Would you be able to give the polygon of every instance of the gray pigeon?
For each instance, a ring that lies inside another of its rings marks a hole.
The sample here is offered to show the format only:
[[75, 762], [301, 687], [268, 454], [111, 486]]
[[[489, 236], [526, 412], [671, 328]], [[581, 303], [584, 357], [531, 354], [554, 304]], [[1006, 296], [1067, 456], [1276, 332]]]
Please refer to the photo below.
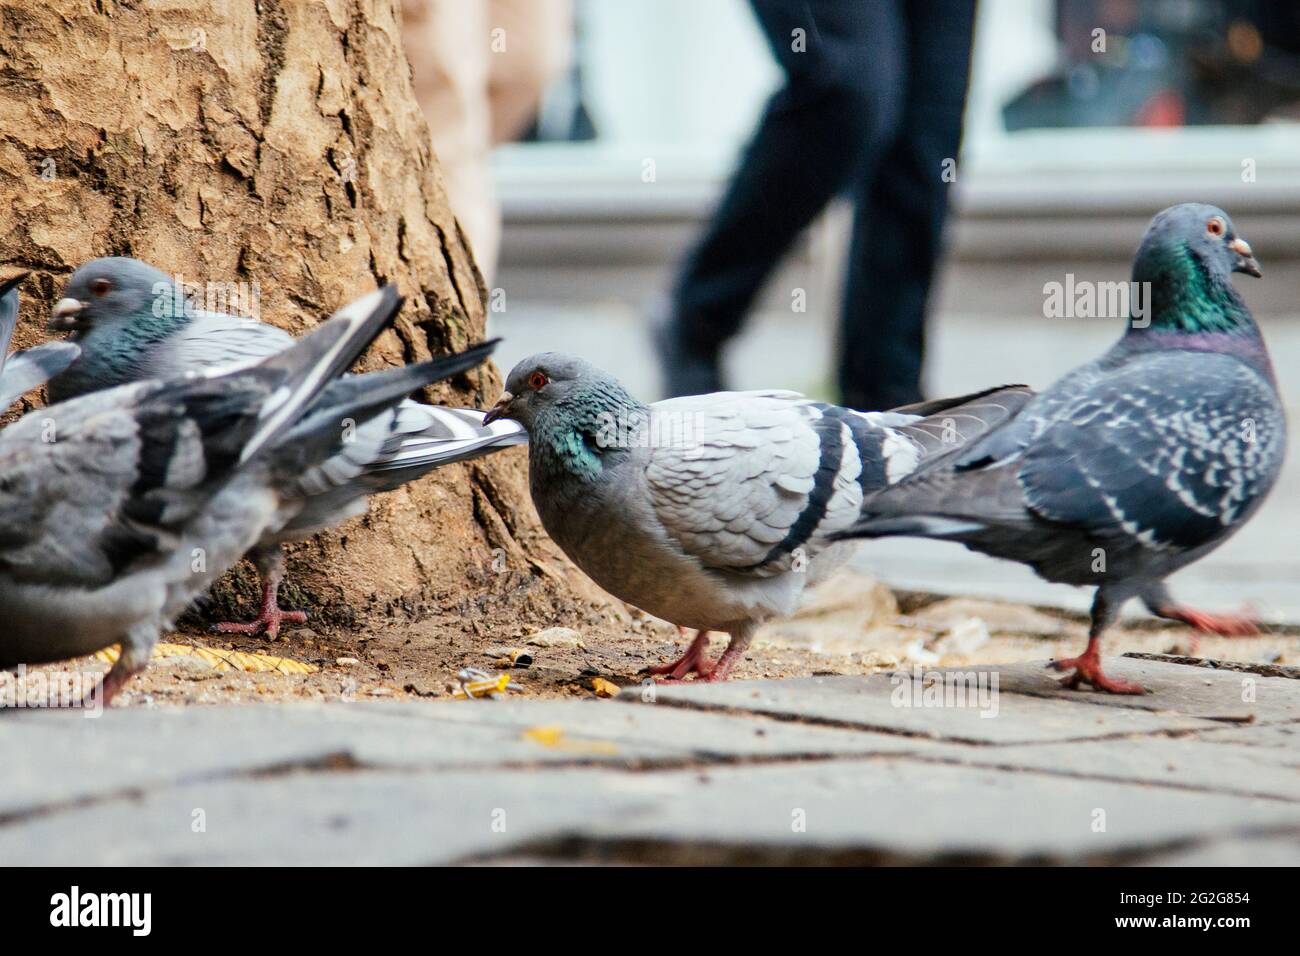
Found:
[[[169, 378], [190, 370], [235, 368], [281, 352], [295, 341], [284, 330], [253, 320], [194, 308], [170, 276], [136, 259], [112, 257], [93, 260], [75, 270], [50, 320], [50, 329], [70, 331], [83, 356], [49, 384], [50, 399], [55, 402], [146, 378]], [[304, 505], [292, 522], [258, 542], [249, 555], [262, 577], [261, 614], [251, 623], [218, 624], [217, 631], [276, 636], [283, 621], [304, 622], [304, 613], [279, 609], [278, 590], [285, 568], [281, 544], [299, 540], [365, 511], [367, 495], [392, 490], [444, 464], [472, 459], [526, 441], [524, 430], [509, 422], [485, 425], [482, 411], [438, 407], [407, 400], [364, 424], [335, 457], [304, 473], [297, 486]]]
[[[617, 381], [584, 361], [554, 352], [523, 359], [510, 373], [506, 391], [487, 418], [514, 418], [530, 432], [530, 492], [545, 528], [572, 560], [605, 590], [651, 614], [699, 632], [680, 660], [648, 670], [678, 680], [695, 671], [703, 680], [725, 681], [763, 621], [792, 613], [808, 580], [825, 576], [851, 549], [830, 547], [829, 535], [852, 526], [866, 495], [947, 456], [1014, 413], [1031, 394], [1019, 385], [886, 413], [861, 413], [782, 391], [706, 394], [644, 405], [629, 395]], [[731, 642], [715, 666], [707, 662], [708, 631], [728, 632]]]
[[396, 314], [402, 301], [390, 286], [356, 301], [284, 352], [257, 365], [226, 373], [191, 373], [181, 379], [126, 385], [38, 410], [0, 433], [0, 668], [73, 658], [120, 642], [122, 654], [105, 679], [101, 697], [107, 703], [133, 674], [144, 668], [160, 633], [191, 601], [265, 535], [290, 522], [304, 506], [296, 488], [299, 475], [335, 455], [349, 419], [361, 423], [381, 414], [417, 387], [472, 367], [488, 357], [490, 346], [412, 366], [338, 379]]
[[80, 351], [75, 344], [66, 342], [48, 343], [5, 356], [16, 328], [19, 311], [18, 287], [28, 274], [23, 272], [0, 283], [0, 412], [5, 409], [25, 393], [42, 385], [51, 377], [62, 371], [76, 359]]
[[1273, 485], [1284, 460], [1286, 427], [1273, 371], [1261, 333], [1231, 281], [1232, 272], [1261, 275], [1251, 250], [1225, 213], [1213, 206], [1183, 203], [1155, 216], [1138, 249], [1131, 277], [1149, 291], [1147, 311], [1102, 358], [1074, 370], [960, 455], [873, 496], [864, 507], [864, 516], [844, 537], [912, 535], [959, 542], [974, 550], [1027, 564], [1048, 581], [1096, 586], [1089, 643], [1083, 656], [1054, 662], [1056, 669], [1073, 671], [1062, 683], [1118, 693], [1144, 693], [1139, 684], [1107, 677], [1101, 670], [1100, 638], [1128, 598], [1139, 597], [1153, 614], [1229, 636], [1256, 632], [1255, 622], [1237, 616], [1211, 615], [1176, 605], [1162, 581], [1220, 545], [1253, 515]]

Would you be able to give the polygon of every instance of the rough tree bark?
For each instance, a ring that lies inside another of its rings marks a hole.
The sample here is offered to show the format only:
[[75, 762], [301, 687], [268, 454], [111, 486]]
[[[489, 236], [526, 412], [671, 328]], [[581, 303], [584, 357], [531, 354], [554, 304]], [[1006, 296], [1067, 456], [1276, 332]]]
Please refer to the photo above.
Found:
[[[362, 366], [374, 368], [464, 347], [484, 335], [484, 289], [472, 255], [449, 207], [402, 49], [396, 0], [41, 0], [0, 0], [0, 266], [29, 269], [18, 343], [32, 345], [68, 274], [85, 260], [102, 255], [133, 255], [194, 282], [256, 283], [259, 316], [298, 334], [348, 300], [384, 282], [396, 283], [409, 300], [400, 320], [367, 355]], [[402, 491], [374, 500], [369, 516], [292, 550], [284, 606], [310, 606], [320, 619], [361, 623], [380, 615], [510, 597], [523, 617], [547, 617], [577, 589], [592, 596], [544, 540], [525, 496], [524, 460], [517, 449], [473, 465], [447, 467]], [[484, 406], [501, 388], [497, 369], [485, 367], [429, 394], [431, 400]], [[251, 576], [245, 568], [215, 589], [215, 612], [229, 614], [236, 599], [246, 611], [254, 597]]]

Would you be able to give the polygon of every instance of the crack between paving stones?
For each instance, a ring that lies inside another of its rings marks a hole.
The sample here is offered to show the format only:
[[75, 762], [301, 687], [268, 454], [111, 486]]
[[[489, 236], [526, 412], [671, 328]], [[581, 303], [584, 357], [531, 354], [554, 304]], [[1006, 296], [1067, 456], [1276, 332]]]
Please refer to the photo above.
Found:
[[958, 756], [908, 754], [902, 755], [922, 762], [974, 769], [984, 769], [1007, 772], [1036, 773], [1044, 776], [1129, 785], [1142, 785], [1193, 793], [1215, 795], [1249, 799], [1259, 799], [1291, 804], [1300, 802], [1300, 793], [1293, 797], [1280, 796], [1273, 793], [1213, 787], [1180, 781], [1137, 778], [1098, 772], [1074, 771], [1041, 767], [1028, 767], [1013, 763], [971, 763]]
[[[1137, 739], [1152, 737], [1188, 735], [1215, 730], [1229, 729], [1220, 725], [1224, 721], [1238, 727], [1244, 723], [1238, 719], [1213, 718], [1179, 715], [1207, 721], [1207, 727], [1165, 728], [1148, 731], [1118, 731], [1106, 734], [1039, 740], [993, 741], [976, 738], [935, 734], [885, 725], [856, 722], [843, 719], [719, 705], [681, 699], [661, 699], [655, 705], [736, 717], [759, 718], [785, 723], [824, 727], [860, 732], [864, 731], [940, 743], [958, 744], [979, 747], [998, 747], [1077, 743]], [[1300, 723], [1300, 717], [1273, 721], [1252, 721], [1248, 725], [1254, 727], [1268, 727]], [[1145, 711], [1154, 715], [1162, 712]], [[1055, 701], [1060, 698], [1046, 697]]]
[[1004, 854], [976, 851], [910, 853], [867, 847], [842, 848], [708, 842], [685, 843], [667, 839], [611, 836], [605, 837], [568, 833], [530, 841], [494, 853], [469, 855], [451, 865], [491, 865], [531, 859], [543, 862], [565, 862], [687, 866], [777, 865], [794, 866], [1049, 866], [1072, 865], [1099, 866], [1138, 865], [1160, 855], [1191, 850], [1228, 840], [1288, 837], [1300, 838], [1300, 826], [1281, 825], [1265, 827], [1249, 827], [1217, 834], [1169, 840], [1126, 849], [1083, 854], [1013, 853]]
[[1090, 699], [1082, 694], [1078, 700], [1063, 698], [1049, 691], [1019, 690], [1014, 692], [1018, 696], [1044, 700], [1063, 701], [1105, 708], [1110, 711], [1123, 711], [1145, 713], [1157, 716], [1176, 716], [1235, 726], [1268, 726], [1296, 722], [1299, 718], [1281, 718], [1274, 720], [1259, 720], [1254, 713], [1246, 715], [1217, 715], [1197, 714], [1174, 710], [1162, 710], [1139, 707], [1130, 707], [1108, 702], [1109, 695], [1091, 694], [1098, 699]]
[[1235, 673], [1250, 673], [1262, 676], [1300, 680], [1300, 667], [1288, 665], [1251, 663], [1216, 659], [1198, 658], [1181, 655], [1159, 654], [1140, 652], [1127, 652], [1121, 656], [1128, 658], [1198, 667], [1210, 670]]
[[336, 771], [360, 767], [351, 751], [336, 751], [313, 757], [273, 763], [258, 767], [181, 776], [173, 780], [135, 786], [124, 787], [102, 793], [83, 796], [41, 805], [0, 812], [0, 828], [17, 825], [34, 819], [120, 801], [137, 801], [162, 792], [194, 784], [277, 777], [300, 771]]

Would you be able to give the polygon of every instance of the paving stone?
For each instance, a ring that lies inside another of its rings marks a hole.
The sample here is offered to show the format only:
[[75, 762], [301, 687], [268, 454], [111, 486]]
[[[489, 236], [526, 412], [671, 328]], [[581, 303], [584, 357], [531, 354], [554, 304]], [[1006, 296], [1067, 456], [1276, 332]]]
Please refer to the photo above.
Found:
[[[557, 832], [578, 827], [591, 815], [648, 810], [648, 798], [633, 795], [620, 800], [589, 785], [590, 771], [544, 774], [489, 771], [408, 773], [395, 771], [303, 773], [268, 778], [198, 782], [154, 792], [138, 799], [109, 801], [0, 826], [0, 859], [59, 865], [308, 865], [312, 864], [411, 865], [448, 862], [464, 857], [497, 853], [521, 843], [552, 838]], [[205, 831], [194, 832], [200, 818]]]
[[[799, 766], [723, 767], [689, 778], [674, 775], [685, 792], [656, 805], [655, 812], [640, 819], [594, 820], [586, 828], [592, 839], [694, 843], [876, 851], [905, 862], [969, 859], [979, 861], [1106, 862], [1193, 842], [1246, 836], [1254, 827], [1300, 832], [1300, 806], [1283, 802], [982, 768], [930, 765], [905, 757], [867, 761], [840, 761]], [[1105, 832], [1093, 828], [1103, 818]]]
[[[1156, 693], [1144, 699], [1064, 692], [1036, 665], [997, 667], [998, 695], [963, 706], [928, 706], [923, 686], [876, 676], [653, 687], [653, 703], [642, 701], [643, 687], [619, 701], [376, 702], [112, 710], [93, 721], [76, 712], [0, 712], [0, 752], [7, 770], [0, 801], [0, 859], [40, 863], [429, 863], [466, 860], [570, 858], [582, 848], [612, 861], [721, 862], [755, 860], [1051, 862], [1300, 862], [1300, 722], [1291, 716], [1300, 681], [1256, 677], [1253, 701], [1241, 701], [1242, 675], [1162, 662], [1117, 660], [1114, 671], [1147, 682]], [[195, 832], [197, 809], [207, 830]]]
[[1004, 692], [1046, 695], [1056, 699], [1074, 699], [1107, 707], [1180, 714], [1221, 721], [1251, 719], [1262, 723], [1300, 720], [1300, 680], [1183, 664], [1126, 657], [1107, 658], [1105, 670], [1112, 675], [1138, 681], [1148, 689], [1149, 694], [1136, 696], [1073, 691], [1059, 686], [1046, 669], [1037, 670], [1031, 665], [1013, 665], [1003, 668], [1002, 688]]
[[1271, 748], [1289, 751], [1284, 757], [1289, 759], [1292, 765], [1300, 763], [1300, 723], [1285, 724], [1228, 726], [1198, 733], [1197, 739], [1205, 743], [1235, 745], [1256, 748]]
[[[797, 853], [814, 862], [822, 855], [854, 853], [893, 862], [970, 861], [1108, 862], [1266, 832], [1300, 833], [1300, 808], [1293, 804], [1036, 774], [922, 763], [905, 756], [656, 772], [584, 768], [436, 772], [340, 771], [192, 783], [133, 798], [113, 799], [0, 826], [0, 858], [38, 864], [344, 863], [383, 864], [443, 863], [496, 856], [549, 857], [571, 852], [574, 838], [617, 861], [648, 843], [670, 862], [678, 849], [691, 859], [710, 847], [724, 861], [729, 854]], [[1105, 814], [1105, 832], [1095, 832], [1099, 811]], [[200, 810], [206, 830], [195, 833]]]
[[970, 765], [1021, 768], [1097, 779], [1130, 781], [1168, 787], [1173, 786], [1249, 796], [1266, 796], [1300, 802], [1300, 753], [1293, 751], [1285, 759], [1250, 745], [1230, 742], [1208, 743], [1213, 734], [1178, 737], [1158, 737], [998, 747], [947, 747], [945, 757]]
[[448, 759], [480, 748], [487, 753], [501, 735], [490, 728], [475, 728], [450, 739], [422, 733], [407, 720], [346, 707], [306, 704], [282, 706], [208, 707], [109, 710], [97, 719], [88, 719], [77, 711], [0, 713], [0, 751], [6, 758], [6, 785], [0, 792], [0, 817], [54, 803], [81, 800], [127, 790], [142, 790], [186, 780], [288, 765], [314, 763], [353, 754], [373, 738], [376, 747], [405, 747], [413, 757]]
[[[358, 705], [387, 713], [395, 712], [454, 726], [490, 726], [510, 733], [509, 739], [522, 739], [527, 730], [558, 728], [565, 732], [557, 747], [541, 747], [550, 756], [582, 756], [583, 752], [611, 744], [620, 748], [626, 760], [662, 759], [721, 760], [754, 757], [795, 757], [917, 752], [934, 746], [928, 741], [891, 733], [875, 733], [769, 720], [754, 716], [691, 711], [675, 707], [644, 707], [622, 701], [509, 699], [485, 705], [446, 705], [412, 709], [401, 703], [369, 703]], [[525, 757], [536, 756], [538, 744], [530, 740], [523, 750]], [[443, 733], [456, 733], [450, 726]]]
[[374, 766], [455, 767], [541, 762], [598, 762], [624, 765], [759, 756], [797, 756], [914, 751], [927, 743], [891, 734], [870, 734], [662, 707], [650, 709], [617, 702], [519, 701], [495, 702], [311, 704], [111, 710], [94, 720], [76, 712], [11, 712], [0, 716], [0, 754], [7, 754], [5, 787], [0, 790], [0, 816], [28, 811], [39, 806], [242, 771], [343, 760]]
[[[1220, 725], [1202, 716], [1175, 709], [1175, 705], [1205, 698], [1196, 709], [1202, 713], [1231, 713], [1228, 682], [1236, 689], [1238, 683], [1214, 674], [1214, 689], [1178, 690], [1194, 669], [1153, 662], [1126, 661], [1114, 670], [1127, 676], [1139, 670], [1165, 693], [1164, 706], [1091, 705], [1104, 695], [1060, 689], [1051, 673], [1037, 663], [963, 669], [925, 669], [919, 682], [909, 673], [738, 682], [664, 685], [656, 690], [657, 702], [711, 709], [750, 711], [791, 719], [811, 719], [947, 740], [997, 744], [1059, 741], [1201, 729]], [[1300, 682], [1260, 678], [1294, 685], [1260, 692], [1279, 716], [1300, 705]], [[932, 701], [925, 688], [938, 674], [942, 681], [934, 686], [953, 690], [943, 707]], [[993, 674], [997, 676], [997, 694], [984, 697], [974, 694], [976, 678], [991, 692]], [[967, 675], [972, 682], [959, 685], [966, 690], [964, 707], [952, 678], [941, 675]], [[640, 690], [623, 695], [629, 700], [640, 700]], [[1239, 702], [1240, 690], [1231, 692]]]

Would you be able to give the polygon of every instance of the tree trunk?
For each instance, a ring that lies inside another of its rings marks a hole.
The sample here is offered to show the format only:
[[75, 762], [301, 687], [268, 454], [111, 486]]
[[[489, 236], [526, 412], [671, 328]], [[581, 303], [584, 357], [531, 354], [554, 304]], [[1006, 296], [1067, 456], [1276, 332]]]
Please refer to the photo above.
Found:
[[[190, 282], [220, 284], [249, 312], [299, 335], [343, 303], [383, 283], [396, 283], [409, 300], [401, 317], [365, 357], [364, 369], [414, 361], [481, 340], [485, 322], [483, 285], [462, 231], [451, 213], [402, 49], [397, 0], [19, 0], [0, 0], [0, 263], [35, 273], [26, 284], [18, 345], [33, 345], [69, 273], [85, 260], [102, 255], [134, 255]], [[523, 453], [515, 450], [475, 463], [444, 468], [401, 491], [375, 499], [368, 516], [291, 550], [284, 606], [310, 608], [322, 619], [353, 623], [491, 597], [518, 605], [518, 616], [546, 618], [575, 588], [591, 596], [543, 537], [526, 496]], [[430, 392], [430, 400], [482, 407], [500, 391], [500, 373], [486, 366]], [[252, 577], [245, 567], [214, 589], [215, 614], [252, 606]]]

